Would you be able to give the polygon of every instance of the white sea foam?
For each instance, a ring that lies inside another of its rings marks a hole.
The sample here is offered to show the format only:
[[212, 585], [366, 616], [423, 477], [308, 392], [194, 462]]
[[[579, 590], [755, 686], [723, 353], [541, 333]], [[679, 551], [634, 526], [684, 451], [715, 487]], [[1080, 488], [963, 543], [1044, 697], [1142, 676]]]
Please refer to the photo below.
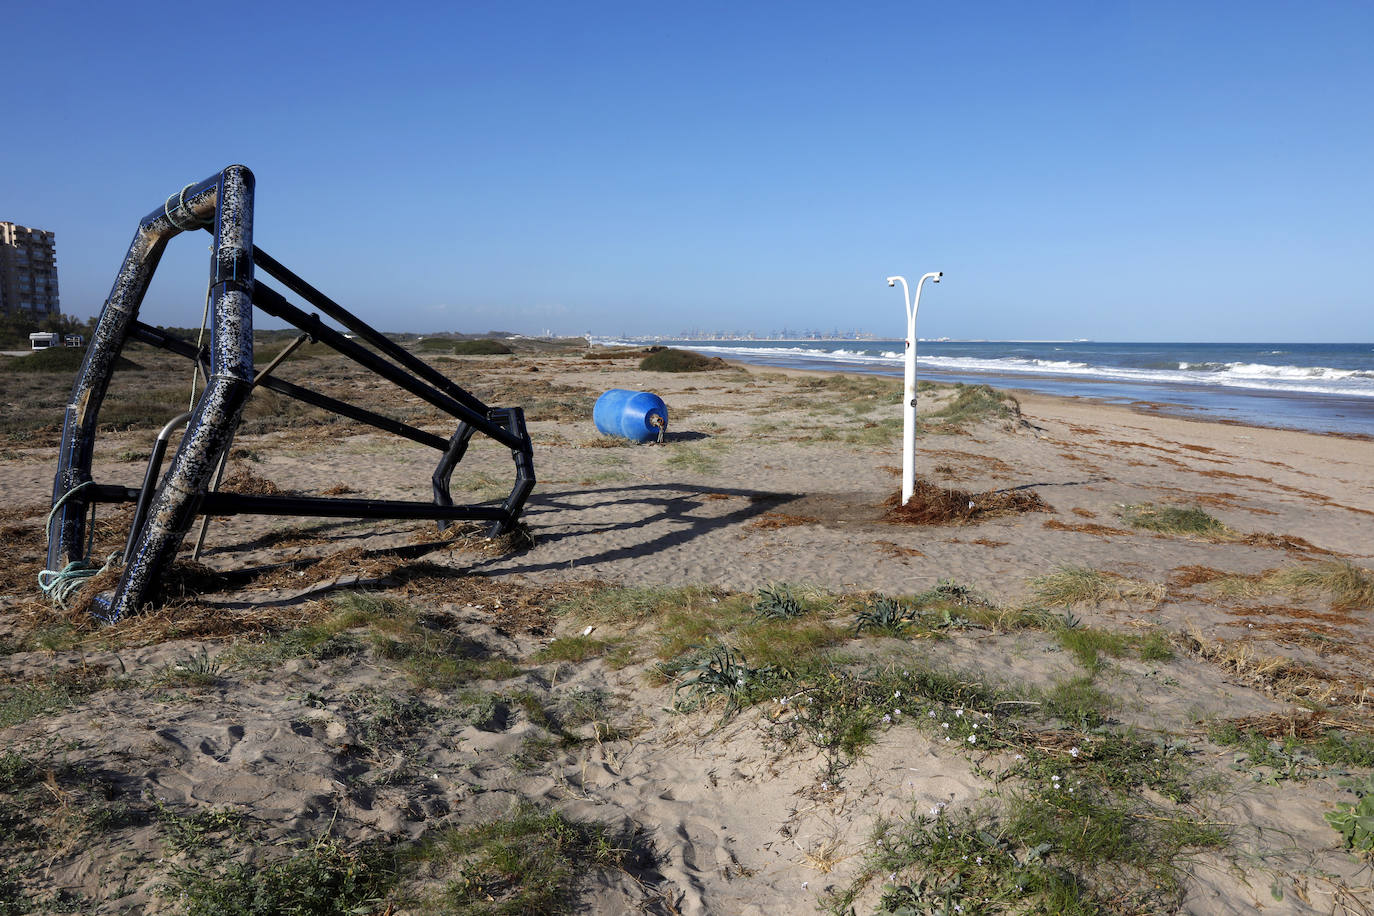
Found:
[[[939, 356], [922, 353], [918, 345], [918, 368], [956, 373], [999, 375], [1032, 374], [1129, 382], [1213, 386], [1280, 392], [1336, 395], [1374, 398], [1374, 372], [1316, 366], [1312, 367], [1244, 362], [1210, 363], [1178, 362], [1175, 368], [1150, 369], [1096, 365], [1076, 360], [1052, 360], [1016, 357], [991, 357]], [[798, 362], [833, 363], [837, 369], [845, 365], [901, 368], [904, 354], [890, 350], [875, 352], [839, 347], [832, 348], [799, 346], [779, 347], [751, 346], [743, 343], [726, 346], [693, 344], [692, 348], [704, 353], [756, 362], [792, 364]]]

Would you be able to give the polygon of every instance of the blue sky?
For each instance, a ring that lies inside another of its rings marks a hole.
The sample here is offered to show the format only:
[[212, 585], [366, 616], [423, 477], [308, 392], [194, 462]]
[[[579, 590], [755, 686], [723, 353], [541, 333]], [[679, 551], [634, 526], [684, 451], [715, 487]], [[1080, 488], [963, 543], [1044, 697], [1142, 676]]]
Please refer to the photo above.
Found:
[[[98, 312], [138, 219], [184, 185], [241, 161], [258, 176], [256, 242], [375, 325], [389, 330], [674, 333], [682, 329], [854, 328], [901, 337], [902, 302], [883, 277], [944, 269], [948, 281], [922, 295], [921, 336], [1127, 340], [1374, 340], [1374, 116], [1374, 5], [1367, 3], [584, 3], [72, 4], [18, 4], [6, 13], [7, 117], [31, 126], [27, 136], [0, 144], [0, 218], [56, 231], [63, 311], [84, 316]], [[174, 240], [142, 311], [145, 321], [198, 324], [208, 262], [204, 234]]]

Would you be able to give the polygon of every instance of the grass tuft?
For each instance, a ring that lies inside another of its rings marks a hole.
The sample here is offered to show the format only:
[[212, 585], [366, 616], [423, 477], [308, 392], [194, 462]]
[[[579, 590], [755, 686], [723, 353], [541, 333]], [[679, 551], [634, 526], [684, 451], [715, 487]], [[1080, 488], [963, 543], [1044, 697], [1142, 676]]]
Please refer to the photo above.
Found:
[[1119, 658], [1128, 654], [1136, 642], [1129, 636], [1082, 625], [1075, 627], [1064, 626], [1056, 630], [1055, 634], [1061, 646], [1073, 655], [1078, 663], [1089, 675], [1099, 673], [1105, 666], [1103, 655]]
[[176, 867], [163, 893], [179, 900], [187, 916], [275, 916], [280, 913], [295, 916], [346, 916], [350, 914], [380, 912], [398, 874], [391, 856], [378, 846], [365, 846], [351, 851], [333, 839], [322, 838], [301, 850], [264, 862], [249, 863], [235, 862], [214, 867], [200, 862], [193, 867]]
[[1227, 577], [1215, 580], [1213, 587], [1218, 593], [1230, 597], [1250, 598], [1270, 594], [1287, 594], [1296, 595], [1324, 593], [1330, 596], [1333, 609], [1346, 610], [1374, 608], [1374, 572], [1345, 561], [1331, 561], [1309, 566], [1299, 566], [1269, 571], [1257, 577]]
[[716, 453], [720, 448], [720, 443], [712, 439], [706, 448], [690, 445], [677, 445], [665, 460], [667, 466], [676, 470], [683, 470], [705, 475], [715, 474], [720, 469], [720, 459]]
[[559, 661], [580, 662], [603, 655], [613, 647], [614, 643], [581, 634], [555, 639], [536, 653], [534, 661], [543, 663]]
[[1164, 584], [1146, 582], [1083, 567], [1063, 566], [1054, 572], [1032, 578], [1029, 583], [1032, 592], [1037, 601], [1050, 606], [1070, 607], [1079, 604], [1136, 600], [1158, 602], [1165, 594]]
[[1094, 685], [1091, 675], [1074, 677], [1057, 683], [1045, 694], [1045, 708], [1048, 713], [1064, 721], [1085, 729], [1100, 727], [1106, 720], [1108, 715], [1116, 706], [1116, 702], [1110, 695]]
[[443, 890], [433, 909], [457, 916], [512, 914], [558, 914], [573, 911], [577, 904], [576, 886], [587, 869], [626, 869], [636, 857], [629, 841], [613, 835], [605, 826], [577, 823], [552, 810], [543, 810], [523, 801], [511, 813], [488, 823], [447, 831], [425, 843], [416, 855], [425, 876], [444, 880]]
[[1132, 527], [1158, 533], [1191, 536], [1212, 539], [1224, 539], [1236, 536], [1232, 530], [1217, 519], [1198, 507], [1185, 508], [1147, 504], [1122, 506], [1121, 515], [1124, 522]]

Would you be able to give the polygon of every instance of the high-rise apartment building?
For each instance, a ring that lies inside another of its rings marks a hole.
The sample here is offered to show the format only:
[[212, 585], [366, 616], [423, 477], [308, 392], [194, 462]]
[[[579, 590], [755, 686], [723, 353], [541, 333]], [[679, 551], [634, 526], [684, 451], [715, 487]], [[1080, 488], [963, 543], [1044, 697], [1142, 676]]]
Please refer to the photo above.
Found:
[[22, 314], [37, 318], [60, 313], [55, 253], [54, 232], [20, 226], [10, 222], [0, 221], [0, 314]]

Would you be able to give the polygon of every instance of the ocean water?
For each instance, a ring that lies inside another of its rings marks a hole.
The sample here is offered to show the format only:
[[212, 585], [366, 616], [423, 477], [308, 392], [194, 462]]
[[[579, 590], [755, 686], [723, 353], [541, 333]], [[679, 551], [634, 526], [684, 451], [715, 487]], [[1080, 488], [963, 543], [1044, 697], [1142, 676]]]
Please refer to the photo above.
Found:
[[[917, 375], [931, 380], [976, 383], [1128, 404], [1147, 404], [1168, 413], [1319, 432], [1374, 436], [1374, 343], [1342, 344], [1284, 343], [1120, 343], [1085, 341], [918, 341]], [[900, 377], [903, 370], [903, 340], [827, 341], [659, 341], [666, 344], [755, 365], [882, 374]]]

